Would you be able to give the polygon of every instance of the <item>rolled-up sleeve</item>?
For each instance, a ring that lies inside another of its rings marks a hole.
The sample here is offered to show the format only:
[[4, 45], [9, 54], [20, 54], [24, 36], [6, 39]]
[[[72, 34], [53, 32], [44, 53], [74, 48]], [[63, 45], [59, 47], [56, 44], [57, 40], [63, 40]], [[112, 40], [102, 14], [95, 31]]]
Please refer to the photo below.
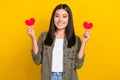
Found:
[[36, 55], [31, 48], [31, 51], [34, 63], [37, 64], [37, 65], [42, 63], [42, 59], [43, 47], [43, 33], [42, 33], [39, 38], [38, 41], [37, 46], [38, 44], [38, 53]]
[[75, 62], [75, 68], [77, 69], [81, 68], [84, 62], [84, 59], [85, 55], [81, 58], [78, 57], [78, 55], [81, 45], [81, 41], [79, 37], [76, 37], [76, 43], [75, 47], [76, 51]]

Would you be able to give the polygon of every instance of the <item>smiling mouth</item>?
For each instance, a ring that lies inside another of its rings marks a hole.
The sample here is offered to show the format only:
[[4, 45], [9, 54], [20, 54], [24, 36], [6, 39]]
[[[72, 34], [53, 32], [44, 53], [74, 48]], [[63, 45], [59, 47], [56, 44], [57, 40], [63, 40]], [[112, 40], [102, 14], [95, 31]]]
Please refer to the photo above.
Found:
[[64, 25], [59, 25], [59, 24], [56, 26], [62, 26]]
[[58, 26], [63, 26], [65, 24], [63, 23], [57, 23]]

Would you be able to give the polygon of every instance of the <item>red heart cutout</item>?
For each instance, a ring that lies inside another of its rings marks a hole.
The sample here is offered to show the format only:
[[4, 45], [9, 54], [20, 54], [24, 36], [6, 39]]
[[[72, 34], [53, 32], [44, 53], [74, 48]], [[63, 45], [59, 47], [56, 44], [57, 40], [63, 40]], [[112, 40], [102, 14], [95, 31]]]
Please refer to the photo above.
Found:
[[32, 18], [29, 20], [25, 20], [25, 24], [29, 26], [35, 25], [34, 24], [35, 20], [36, 19]]
[[84, 22], [83, 25], [85, 29], [90, 29], [94, 26], [93, 25], [92, 23]]

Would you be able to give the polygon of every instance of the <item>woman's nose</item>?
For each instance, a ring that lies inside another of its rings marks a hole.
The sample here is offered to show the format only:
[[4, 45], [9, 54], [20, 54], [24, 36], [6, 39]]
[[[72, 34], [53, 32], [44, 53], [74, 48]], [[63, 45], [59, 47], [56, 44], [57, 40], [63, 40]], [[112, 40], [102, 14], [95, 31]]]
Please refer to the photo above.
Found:
[[61, 16], [59, 19], [59, 22], [63, 21], [62, 20]]

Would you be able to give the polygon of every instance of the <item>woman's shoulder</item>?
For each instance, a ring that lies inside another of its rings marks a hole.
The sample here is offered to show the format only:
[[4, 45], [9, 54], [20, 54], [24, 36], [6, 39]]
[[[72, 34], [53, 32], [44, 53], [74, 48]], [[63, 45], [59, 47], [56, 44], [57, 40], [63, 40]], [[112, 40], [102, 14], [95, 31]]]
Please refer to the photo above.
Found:
[[77, 35], [75, 35], [76, 39], [80, 39], [81, 38]]
[[81, 42], [81, 40], [79, 36], [77, 35], [75, 35], [76, 38], [76, 42]]
[[39, 35], [39, 40], [44, 40], [46, 37], [47, 36], [47, 32], [41, 32], [40, 37]]
[[42, 36], [44, 37], [48, 35], [46, 34], [49, 32], [42, 32], [41, 35]]

